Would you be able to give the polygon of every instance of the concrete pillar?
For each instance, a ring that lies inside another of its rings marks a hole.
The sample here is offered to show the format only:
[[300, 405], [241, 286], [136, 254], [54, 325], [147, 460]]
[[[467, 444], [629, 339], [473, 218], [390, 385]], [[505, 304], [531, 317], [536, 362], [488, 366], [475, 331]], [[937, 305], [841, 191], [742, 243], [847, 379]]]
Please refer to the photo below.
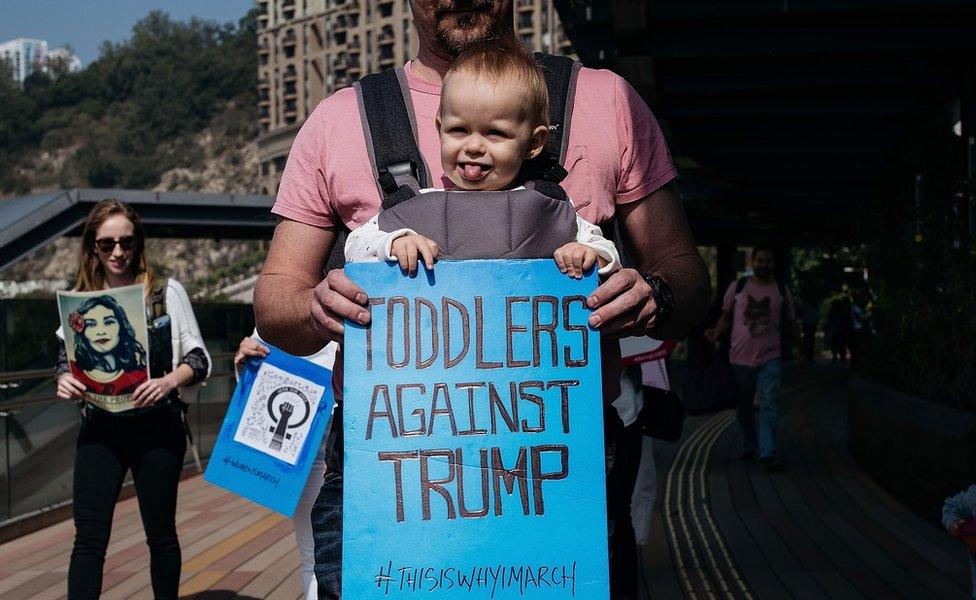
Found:
[[959, 99], [960, 108], [961, 135], [963, 146], [964, 174], [967, 184], [960, 200], [959, 211], [962, 232], [971, 236], [976, 236], [976, 194], [976, 139], [976, 77], [966, 69], [961, 76], [960, 95]]
[[717, 302], [720, 303], [727, 288], [736, 278], [737, 273], [736, 268], [736, 263], [737, 245], [733, 242], [723, 242], [716, 245], [716, 273], [717, 271], [715, 297]]

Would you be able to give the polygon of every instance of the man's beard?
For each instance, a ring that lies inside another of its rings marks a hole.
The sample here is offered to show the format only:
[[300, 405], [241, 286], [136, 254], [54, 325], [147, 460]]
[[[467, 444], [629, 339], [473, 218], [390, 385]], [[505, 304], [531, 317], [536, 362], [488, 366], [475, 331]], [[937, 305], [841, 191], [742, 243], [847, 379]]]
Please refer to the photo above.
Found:
[[[437, 44], [454, 56], [458, 55], [474, 44], [485, 41], [495, 37], [504, 24], [496, 21], [492, 15], [493, 0], [441, 0], [434, 9], [436, 24], [435, 32]], [[469, 14], [460, 16], [447, 14], [458, 10], [472, 10]]]

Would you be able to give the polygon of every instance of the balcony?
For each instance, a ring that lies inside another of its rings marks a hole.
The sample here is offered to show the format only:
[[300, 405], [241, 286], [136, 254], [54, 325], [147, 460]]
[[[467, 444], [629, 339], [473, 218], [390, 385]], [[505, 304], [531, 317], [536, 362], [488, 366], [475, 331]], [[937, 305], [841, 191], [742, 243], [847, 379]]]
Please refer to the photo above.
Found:
[[382, 29], [377, 38], [379, 43], [393, 42], [395, 38], [394, 32], [392, 26], [388, 25], [384, 25]]
[[358, 36], [354, 36], [348, 44], [348, 48], [352, 50], [356, 50], [360, 49], [361, 45], [360, 40]]
[[284, 83], [284, 90], [283, 97], [287, 99], [296, 97], [297, 93], [296, 85], [295, 81], [289, 81]]
[[377, 10], [381, 18], [385, 18], [393, 16], [394, 2], [391, 0], [381, 0], [377, 5]]
[[284, 105], [283, 114], [287, 116], [288, 115], [293, 115], [297, 114], [297, 108], [295, 100], [287, 100]]
[[282, 46], [285, 47], [290, 46], [294, 46], [297, 41], [297, 37], [295, 31], [290, 28], [282, 38]]
[[295, 65], [288, 65], [285, 69], [282, 77], [284, 81], [292, 80], [296, 78], [297, 74]]

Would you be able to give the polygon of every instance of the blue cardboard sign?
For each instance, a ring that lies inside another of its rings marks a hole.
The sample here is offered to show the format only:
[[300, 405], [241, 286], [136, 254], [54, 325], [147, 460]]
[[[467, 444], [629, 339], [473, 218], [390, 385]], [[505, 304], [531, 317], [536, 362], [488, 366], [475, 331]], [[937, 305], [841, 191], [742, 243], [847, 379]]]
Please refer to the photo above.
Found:
[[329, 421], [334, 403], [331, 380], [332, 372], [307, 360], [287, 354], [265, 343], [271, 351], [264, 359], [251, 358], [247, 361], [229, 406], [204, 476], [206, 481], [224, 488], [289, 517], [294, 513]]
[[434, 270], [406, 278], [395, 263], [347, 264], [346, 273], [368, 293], [372, 322], [368, 328], [347, 322], [344, 344], [344, 476], [342, 586], [344, 598], [505, 599], [609, 598], [600, 349], [599, 334], [588, 327], [585, 300], [596, 285], [596, 274], [577, 281], [559, 272], [553, 260], [474, 260], [438, 262]]

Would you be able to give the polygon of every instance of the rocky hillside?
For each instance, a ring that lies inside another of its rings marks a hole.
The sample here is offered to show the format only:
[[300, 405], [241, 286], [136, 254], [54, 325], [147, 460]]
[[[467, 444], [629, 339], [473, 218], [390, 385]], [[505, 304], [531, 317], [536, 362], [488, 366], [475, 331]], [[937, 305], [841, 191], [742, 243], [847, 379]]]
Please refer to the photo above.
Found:
[[[92, 187], [240, 193], [257, 193], [257, 55], [254, 10], [234, 25], [199, 21], [177, 22], [160, 12], [153, 12], [134, 26], [131, 40], [103, 46], [100, 57], [79, 73], [34, 73], [19, 88], [0, 73], [0, 211], [3, 198], [77, 187]], [[178, 277], [196, 297], [214, 297], [224, 286], [258, 272], [265, 253], [263, 241], [150, 240], [150, 258], [159, 271]], [[72, 281], [77, 262], [77, 239], [57, 240], [0, 274], [0, 296], [22, 293], [40, 294]]]
[[[149, 255], [155, 268], [180, 280], [196, 298], [216, 298], [222, 288], [259, 272], [266, 250], [266, 242], [250, 240], [220, 240], [150, 239], [148, 245]], [[172, 169], [162, 174], [160, 182], [153, 189], [157, 191], [193, 191], [223, 193], [258, 193], [258, 167], [256, 143], [252, 139], [228, 134], [226, 130], [218, 126], [207, 128], [197, 136], [196, 143], [202, 159], [197, 165]], [[26, 293], [40, 296], [62, 287], [73, 280], [77, 264], [77, 238], [61, 238], [36, 251], [30, 256], [0, 273], [0, 281], [14, 282], [45, 281], [43, 285], [0, 285], [0, 294], [9, 296]], [[39, 155], [36, 167], [41, 173], [56, 168], [57, 152]], [[31, 189], [32, 194], [47, 191], [48, 186], [44, 185]]]

